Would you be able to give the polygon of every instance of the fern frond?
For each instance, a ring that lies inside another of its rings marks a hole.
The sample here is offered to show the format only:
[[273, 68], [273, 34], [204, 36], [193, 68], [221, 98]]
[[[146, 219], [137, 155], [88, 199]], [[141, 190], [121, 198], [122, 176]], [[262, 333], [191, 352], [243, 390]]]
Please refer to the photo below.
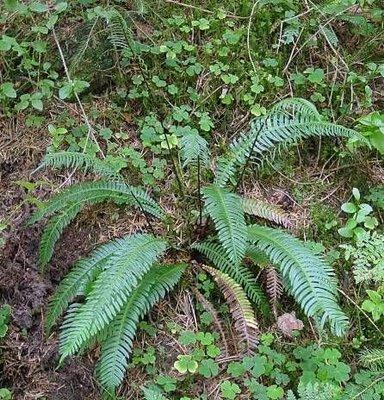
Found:
[[45, 328], [48, 333], [71, 301], [77, 296], [86, 294], [87, 289], [92, 283], [101, 271], [103, 270], [108, 259], [115, 254], [122, 252], [131, 237], [126, 237], [113, 240], [101, 245], [97, 248], [86, 258], [79, 260], [58, 286], [55, 293], [49, 302], [45, 324]]
[[377, 370], [383, 371], [384, 369], [384, 349], [367, 349], [362, 352], [361, 351], [359, 362], [365, 367], [375, 371], [379, 371]]
[[247, 214], [259, 217], [276, 223], [282, 226], [287, 228], [291, 228], [292, 224], [284, 210], [275, 205], [271, 204], [266, 201], [260, 199], [252, 198], [242, 198], [242, 204], [244, 212]]
[[321, 121], [322, 117], [316, 108], [314, 104], [303, 98], [288, 98], [280, 101], [271, 108], [270, 114], [279, 114], [283, 113], [294, 117], [297, 115], [308, 115], [312, 119], [316, 121]]
[[218, 269], [227, 274], [239, 284], [243, 287], [249, 299], [256, 304], [263, 314], [263, 315], [268, 316], [270, 315], [270, 308], [266, 297], [262, 289], [256, 280], [252, 272], [245, 266], [241, 264], [239, 265], [234, 265], [228, 258], [222, 246], [216, 243], [206, 241], [194, 244], [192, 248], [197, 250], [207, 257]]
[[143, 387], [142, 389], [144, 397], [144, 400], [170, 400], [162, 394], [160, 390], [157, 390], [153, 388], [147, 387]]
[[202, 188], [203, 197], [205, 202], [205, 207], [207, 212], [214, 221], [220, 242], [227, 253], [229, 259], [237, 265], [240, 263], [244, 256], [246, 248], [247, 231], [243, 212], [240, 199], [237, 195], [215, 185]]
[[166, 243], [162, 240], [147, 234], [137, 234], [123, 239], [123, 246], [106, 260], [103, 271], [97, 276], [83, 304], [73, 312], [68, 313], [63, 323], [60, 338], [60, 346], [61, 362], [67, 357], [74, 354], [81, 346], [85, 342], [94, 335], [103, 330], [123, 308], [132, 292], [143, 275], [147, 272], [158, 257], [165, 251]]
[[265, 273], [266, 283], [266, 289], [275, 317], [277, 313], [276, 308], [277, 304], [283, 292], [283, 287], [281, 279], [277, 271], [273, 266], [270, 266], [264, 269]]
[[215, 183], [220, 186], [225, 186], [228, 181], [233, 180], [238, 167], [244, 165], [249, 157], [260, 161], [264, 156], [277, 149], [282, 145], [292, 145], [300, 140], [311, 136], [320, 137], [324, 136], [337, 137], [350, 137], [358, 135], [356, 131], [331, 123], [322, 121], [313, 108], [307, 105], [300, 100], [298, 104], [292, 104], [280, 103], [275, 106], [268, 115], [255, 119], [251, 124], [250, 131], [243, 134], [230, 145], [229, 154], [223, 156], [218, 159], [216, 178]]
[[60, 152], [46, 154], [41, 164], [37, 169], [45, 168], [49, 166], [55, 168], [79, 168], [86, 172], [91, 172], [104, 177], [114, 179], [118, 179], [122, 177], [105, 161], [101, 160], [94, 156], [83, 153], [64, 151]]
[[[342, 392], [342, 388], [334, 384], [326, 382], [309, 382], [304, 385], [301, 381], [298, 386], [298, 394], [300, 397], [296, 397], [290, 389], [287, 393], [286, 400], [329, 400], [340, 399], [342, 398], [346, 400], [347, 397], [339, 397]], [[349, 396], [348, 399], [354, 398]]]
[[138, 322], [153, 306], [157, 302], [164, 297], [166, 293], [176, 285], [186, 267], [186, 264], [175, 264], [173, 265], [155, 265], [145, 274], [137, 286], [132, 292], [122, 310], [114, 319], [107, 329], [106, 337], [103, 341], [101, 349], [101, 354], [96, 369], [96, 373], [100, 384], [108, 391], [113, 393], [123, 380], [131, 351], [134, 337], [136, 333]]
[[64, 230], [71, 222], [74, 219], [81, 209], [79, 205], [71, 205], [65, 209], [59, 214], [51, 218], [44, 230], [40, 242], [39, 247], [39, 251], [38, 255], [39, 263], [42, 269], [47, 265], [50, 260], [52, 256], [54, 251], [54, 247], [60, 236]]
[[337, 286], [333, 270], [320, 257], [316, 256], [296, 238], [280, 230], [257, 225], [253, 225], [248, 228], [248, 236], [250, 241], [270, 258], [271, 262], [279, 268], [283, 278], [286, 278], [290, 284], [290, 290], [296, 301], [300, 304], [307, 316], [311, 317], [321, 317], [321, 326], [324, 326], [325, 322], [329, 322], [333, 333], [340, 336], [344, 334], [348, 327], [348, 319], [339, 306], [337, 302]]
[[266, 268], [270, 265], [270, 261], [266, 254], [264, 253], [259, 249], [252, 245], [248, 245], [246, 251], [246, 258], [250, 260], [253, 264], [257, 265], [258, 267], [262, 269]]
[[119, 182], [100, 180], [101, 181], [80, 183], [73, 185], [59, 193], [43, 203], [38, 210], [34, 212], [27, 222], [30, 225], [40, 220], [45, 216], [56, 212], [64, 210], [69, 207], [76, 206], [83, 206], [87, 204], [95, 204], [109, 200], [118, 203], [133, 205], [156, 217], [161, 218], [164, 216], [164, 212], [155, 201], [148, 196], [144, 191], [138, 188]]
[[228, 275], [214, 268], [205, 265], [201, 267], [208, 272], [213, 277], [224, 296], [228, 304], [232, 316], [235, 322], [235, 329], [239, 334], [241, 339], [244, 340], [247, 347], [247, 352], [252, 354], [258, 343], [259, 328], [251, 305], [247, 298], [247, 297], [241, 286], [237, 283]]
[[108, 8], [108, 17], [107, 21], [109, 32], [108, 38], [112, 45], [118, 49], [131, 49], [134, 43], [132, 30], [123, 14], [119, 12], [116, 8]]
[[181, 158], [183, 161], [183, 166], [191, 165], [195, 165], [199, 158], [202, 165], [207, 165], [209, 160], [210, 154], [208, 146], [208, 142], [200, 135], [199, 135], [197, 130], [193, 129], [192, 131], [189, 131], [183, 135], [180, 139]]

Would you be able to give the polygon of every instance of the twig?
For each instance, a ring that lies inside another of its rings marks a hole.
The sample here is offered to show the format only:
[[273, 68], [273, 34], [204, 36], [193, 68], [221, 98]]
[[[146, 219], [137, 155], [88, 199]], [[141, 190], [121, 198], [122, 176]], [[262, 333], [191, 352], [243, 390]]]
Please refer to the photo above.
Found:
[[249, 18], [247, 30], [247, 44], [248, 56], [253, 68], [253, 69], [256, 74], [256, 67], [254, 61], [253, 62], [250, 46], [250, 31], [251, 29], [253, 16], [256, 8], [260, 0], [257, 0], [253, 5]]
[[284, 23], [285, 23], [291, 20], [297, 19], [311, 12], [314, 8], [310, 8], [305, 11], [301, 13], [285, 19], [281, 21], [280, 25], [279, 34], [278, 45], [276, 50], [276, 54], [278, 53], [281, 45], [282, 40], [283, 28]]
[[336, 17], [347, 11], [353, 7], [355, 6], [353, 5], [335, 14], [322, 25], [320, 25], [320, 27], [314, 34], [309, 37], [295, 53], [291, 55], [283, 71], [284, 72], [286, 72], [289, 66], [292, 61], [301, 51], [305, 46], [321, 32], [323, 31], [323, 28], [330, 24]]
[[[84, 108], [79, 97], [75, 91], [74, 95], [77, 102], [80, 108], [83, 118], [88, 129], [88, 132], [85, 144], [83, 150], [85, 152], [90, 137], [94, 141], [103, 158], [106, 158], [96, 139], [94, 133], [93, 129], [90, 123]], [[52, 30], [54, 40], [58, 49], [60, 56], [65, 72], [67, 79], [70, 84], [73, 84], [73, 81], [70, 76], [63, 52], [56, 34], [55, 27]]]
[[378, 327], [375, 323], [365, 311], [349, 296], [342, 290], [338, 288], [337, 290], [349, 301], [365, 316], [375, 329], [379, 332], [380, 336], [384, 338], [384, 334]]
[[[183, 3], [175, 0], [164, 0], [165, 2], [170, 3], [192, 9], [196, 10], [210, 14], [216, 14], [213, 11], [196, 6], [188, 4]], [[232, 18], [243, 19], [247, 19], [248, 17], [237, 16], [237, 15], [227, 13], [224, 11], [227, 17]]]

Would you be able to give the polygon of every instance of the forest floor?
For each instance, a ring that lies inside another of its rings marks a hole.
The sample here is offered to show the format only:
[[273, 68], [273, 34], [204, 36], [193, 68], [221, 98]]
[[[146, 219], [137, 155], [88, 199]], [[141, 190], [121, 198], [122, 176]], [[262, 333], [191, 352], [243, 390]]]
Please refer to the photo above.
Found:
[[[138, 56], [133, 57], [127, 49], [119, 52], [110, 44], [102, 7], [92, 0], [76, 2], [59, 16], [56, 32], [63, 47], [59, 48], [56, 35], [38, 36], [51, 11], [31, 11], [32, 18], [20, 26], [25, 14], [9, 11], [10, 23], [2, 20], [0, 4], [0, 33], [31, 42], [31, 55], [23, 54], [19, 73], [20, 56], [12, 53], [4, 63], [0, 46], [0, 82], [14, 82], [18, 97], [3, 98], [0, 84], [0, 305], [8, 304], [12, 310], [7, 334], [0, 342], [0, 388], [10, 388], [14, 400], [98, 400], [100, 393], [93, 369], [101, 348], [96, 346], [59, 366], [59, 328], [47, 337], [44, 331], [45, 314], [50, 297], [73, 264], [100, 244], [114, 238], [146, 229], [146, 219], [139, 213], [110, 204], [87, 207], [64, 232], [45, 271], [41, 271], [37, 253], [44, 224], [27, 225], [28, 218], [41, 202], [71, 184], [86, 181], [86, 175], [77, 171], [37, 169], [46, 153], [68, 149], [96, 156], [105, 153], [111, 163], [124, 161], [123, 169], [135, 183], [147, 185], [150, 192], [160, 194], [162, 205], [180, 225], [184, 216], [174, 205], [175, 176], [161, 138], [163, 131], [196, 128], [207, 138], [215, 156], [228, 148], [228, 143], [277, 101], [289, 97], [302, 97], [315, 103], [324, 118], [351, 127], [357, 127], [359, 117], [382, 108], [384, 96], [384, 68], [378, 73], [384, 53], [382, 42], [384, 11], [368, 2], [353, 2], [343, 11], [330, 11], [326, 14], [311, 2], [275, 2], [257, 14], [250, 2], [225, 0], [221, 6], [233, 11], [224, 16], [214, 0], [185, 5], [177, 1], [142, 1], [153, 5], [136, 11], [136, 2], [127, 2], [127, 11], [134, 11], [132, 22]], [[309, 140], [266, 162], [256, 175], [251, 168], [238, 190], [244, 194], [264, 199], [284, 210], [294, 226], [291, 232], [322, 249], [318, 252], [340, 252], [333, 261], [343, 295], [340, 301], [355, 322], [344, 340], [325, 338], [325, 344], [339, 349], [354, 372], [358, 370], [358, 351], [353, 340], [378, 346], [381, 342], [372, 327], [356, 308], [364, 300], [365, 290], [356, 285], [339, 246], [347, 240], [339, 236], [337, 228], [344, 226], [347, 217], [339, 208], [350, 199], [352, 188], [359, 188], [364, 196], [373, 188], [384, 185], [384, 166], [382, 156], [375, 147], [349, 150], [342, 139]], [[188, 387], [188, 395], [210, 400], [220, 399], [220, 388], [228, 361], [240, 360], [235, 332], [226, 309], [222, 312], [229, 352], [220, 360], [220, 378], [205, 379], [200, 375], [181, 377], [173, 367], [178, 354], [187, 354], [187, 348], [179, 340], [179, 333], [202, 330], [194, 288], [182, 286], [161, 300], [146, 318], [150, 325], [139, 330], [133, 346], [140, 353], [152, 347], [158, 351], [156, 362], [131, 362], [119, 394], [128, 400], [142, 399], [142, 388], [160, 372]], [[266, 327], [261, 320], [262, 333], [273, 333], [281, 351], [290, 356], [294, 345], [324, 344], [311, 324], [305, 321], [305, 328], [298, 340], [282, 336], [275, 322]], [[67, 68], [58, 52], [63, 51], [71, 73], [80, 82], [89, 83], [77, 102], [73, 95], [60, 99], [57, 95], [67, 83]], [[43, 93], [44, 107], [17, 108], [21, 93], [30, 94], [35, 90]], [[281, 312], [297, 311], [301, 319], [306, 318], [286, 295], [279, 306]], [[84, 146], [87, 118], [97, 132], [95, 142]], [[42, 75], [53, 84], [45, 92], [39, 85]], [[375, 210], [379, 223], [378, 233], [383, 225], [383, 212]], [[249, 399], [250, 393], [245, 386], [244, 393], [235, 399]], [[272, 386], [277, 378], [268, 377], [263, 380]], [[222, 307], [222, 297], [209, 299]], [[186, 277], [196, 286], [199, 277]], [[50, 50], [39, 54], [39, 45]], [[65, 134], [57, 134], [56, 129], [65, 129]], [[299, 375], [291, 374], [296, 385]], [[31, 23], [36, 31], [25, 29]]]

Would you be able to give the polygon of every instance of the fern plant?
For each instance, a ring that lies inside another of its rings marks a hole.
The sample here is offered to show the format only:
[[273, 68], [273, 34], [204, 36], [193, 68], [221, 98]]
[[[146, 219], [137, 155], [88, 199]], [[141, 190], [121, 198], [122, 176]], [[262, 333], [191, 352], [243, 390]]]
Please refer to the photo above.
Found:
[[[243, 134], [230, 145], [229, 152], [210, 164], [208, 142], [196, 130], [181, 140], [180, 157], [184, 164], [177, 166], [178, 170], [185, 169], [191, 178], [190, 182], [181, 182], [183, 195], [183, 212], [188, 197], [190, 208], [188, 214], [195, 210], [198, 216], [193, 228], [190, 224], [175, 232], [170, 223], [171, 218], [144, 189], [127, 184], [124, 176], [116, 173], [107, 161], [93, 158], [83, 154], [64, 152], [47, 155], [43, 161], [43, 166], [75, 168], [86, 170], [99, 176], [98, 180], [75, 184], [42, 203], [29, 220], [31, 224], [50, 216], [41, 240], [38, 260], [44, 268], [53, 256], [55, 244], [67, 226], [85, 206], [112, 200], [120, 206], [134, 207], [145, 215], [151, 232], [134, 234], [102, 244], [87, 257], [78, 261], [63, 280], [50, 301], [46, 321], [46, 331], [50, 332], [64, 312], [59, 347], [61, 364], [70, 356], [96, 343], [102, 347], [96, 373], [104, 393], [112, 396], [123, 380], [138, 322], [164, 294], [176, 285], [186, 268], [202, 268], [212, 275], [228, 304], [245, 351], [252, 352], [257, 347], [259, 326], [255, 315], [271, 318], [268, 293], [274, 309], [283, 289], [293, 296], [307, 316], [314, 319], [321, 329], [328, 323], [333, 334], [344, 335], [348, 328], [348, 320], [338, 304], [336, 278], [330, 266], [289, 233], [268, 225], [292, 226], [289, 218], [282, 210], [259, 199], [245, 199], [233, 189], [243, 177], [246, 169], [252, 161], [259, 162], [275, 150], [310, 136], [337, 136], [350, 137], [356, 133], [350, 129], [324, 121], [313, 105], [303, 99], [289, 99], [276, 104], [268, 114], [253, 121], [249, 132]], [[216, 166], [214, 183], [201, 185], [211, 164]], [[176, 252], [179, 248], [190, 255], [190, 262], [179, 264]], [[269, 275], [267, 289], [257, 279], [260, 271]], [[167, 232], [168, 242], [155, 234]], [[196, 176], [198, 188], [192, 187]], [[155, 218], [159, 221], [152, 225], [151, 218]], [[167, 262], [160, 262], [165, 253]], [[203, 228], [203, 214], [207, 217]], [[202, 263], [192, 262], [199, 259]]]

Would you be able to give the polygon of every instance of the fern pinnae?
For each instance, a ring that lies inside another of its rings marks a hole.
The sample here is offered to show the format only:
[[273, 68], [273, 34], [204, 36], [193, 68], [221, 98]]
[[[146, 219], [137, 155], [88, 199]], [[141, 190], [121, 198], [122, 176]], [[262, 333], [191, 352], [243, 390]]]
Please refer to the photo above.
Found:
[[293, 225], [284, 210], [263, 200], [254, 198], [242, 198], [242, 204], [244, 212], [247, 214], [259, 217], [276, 223], [286, 228], [292, 228]]
[[246, 248], [247, 232], [244, 215], [242, 208], [240, 199], [237, 195], [215, 185], [211, 185], [203, 188], [202, 190], [206, 211], [214, 221], [220, 242], [227, 253], [229, 259], [237, 265], [240, 263], [244, 256]]
[[102, 330], [121, 310], [140, 279], [150, 268], [155, 261], [166, 248], [166, 242], [147, 234], [138, 234], [126, 238], [126, 242], [122, 249], [108, 258], [103, 270], [97, 277], [90, 292], [86, 297], [85, 302], [75, 313], [68, 316], [64, 321], [60, 339], [61, 362], [68, 356], [73, 354], [91, 337]]
[[97, 157], [84, 153], [65, 151], [60, 152], [46, 154], [40, 166], [35, 171], [49, 166], [55, 168], [77, 168], [81, 169], [85, 172], [91, 172], [104, 177], [112, 179], [122, 179], [121, 175], [112, 168], [106, 161], [98, 159]]
[[65, 228], [70, 224], [80, 211], [81, 207], [78, 205], [73, 205], [65, 209], [59, 214], [51, 218], [44, 230], [40, 240], [38, 256], [40, 266], [43, 271], [44, 267], [49, 263], [53, 254], [55, 245]]
[[358, 135], [356, 131], [328, 122], [322, 121], [317, 111], [313, 105], [308, 105], [305, 101], [296, 99], [290, 103], [286, 100], [277, 104], [270, 112], [267, 116], [260, 117], [254, 120], [249, 131], [239, 136], [230, 146], [229, 153], [223, 156], [218, 159], [215, 183], [222, 187], [226, 185], [228, 181], [233, 180], [238, 167], [246, 165], [250, 157], [256, 157], [260, 160], [267, 154], [282, 145], [291, 145], [306, 137], [314, 136], [345, 137], [349, 138]]
[[132, 347], [133, 340], [136, 333], [138, 322], [150, 309], [154, 304], [164, 297], [165, 293], [173, 288], [177, 283], [186, 267], [186, 264], [173, 264], [169, 265], [155, 265], [145, 274], [133, 291], [123, 309], [114, 319], [107, 329], [106, 338], [102, 341], [101, 354], [96, 369], [97, 376], [104, 389], [113, 393], [123, 380]]
[[249, 299], [256, 304], [264, 316], [268, 317], [271, 313], [269, 305], [265, 294], [252, 273], [247, 267], [241, 264], [240, 265], [236, 265], [229, 260], [224, 249], [217, 243], [205, 241], [205, 242], [196, 243], [191, 247], [197, 250], [207, 257], [218, 269], [227, 274], [239, 284], [243, 287]]
[[316, 108], [314, 104], [303, 98], [294, 98], [290, 98], [284, 99], [275, 104], [271, 109], [269, 114], [279, 114], [284, 113], [291, 116], [293, 118], [298, 115], [305, 115], [309, 116], [313, 120], [321, 121], [322, 117]]
[[196, 129], [192, 129], [192, 130], [184, 134], [180, 139], [180, 150], [181, 158], [183, 161], [183, 166], [185, 167], [189, 165], [195, 165], [199, 162], [203, 165], [207, 165], [209, 161], [210, 152], [209, 151], [208, 142], [200, 135]]
[[257, 346], [258, 343], [259, 329], [252, 307], [246, 295], [241, 286], [228, 275], [214, 268], [204, 265], [201, 267], [208, 272], [213, 277], [224, 296], [228, 304], [232, 316], [235, 322], [235, 328], [241, 339], [245, 342], [247, 349], [247, 353], [252, 353]]
[[370, 369], [374, 371], [384, 371], [384, 349], [366, 349], [360, 353], [359, 362], [365, 367]]
[[277, 309], [276, 311], [278, 301], [283, 293], [283, 286], [282, 281], [275, 267], [269, 266], [263, 270], [265, 274], [266, 286], [266, 291], [268, 295], [272, 308], [275, 317], [277, 317]]
[[315, 255], [296, 238], [281, 230], [266, 227], [257, 225], [253, 225], [248, 228], [248, 240], [269, 257], [274, 266], [279, 268], [283, 279], [286, 279], [290, 284], [290, 291], [300, 305], [308, 317], [321, 317], [320, 323], [322, 327], [328, 321], [333, 333], [340, 336], [346, 333], [348, 326], [348, 318], [342, 311], [337, 302], [337, 287], [334, 272], [321, 258]]
[[[38, 210], [34, 212], [28, 221], [28, 226], [39, 221], [47, 215], [63, 210], [70, 206], [83, 206], [87, 204], [95, 204], [106, 201], [113, 201], [122, 204], [126, 204], [133, 205], [156, 217], [161, 218], [165, 215], [160, 206], [141, 189], [136, 187], [130, 186], [122, 182], [99, 180], [100, 181], [80, 183], [73, 185], [43, 203]], [[141, 200], [139, 205], [137, 199]]]
[[108, 39], [115, 48], [120, 49], [132, 49], [133, 37], [132, 31], [122, 13], [113, 7], [108, 7], [108, 15], [107, 22], [109, 31], [109, 35]]
[[49, 333], [55, 323], [65, 309], [75, 296], [84, 295], [88, 286], [104, 268], [107, 260], [114, 254], [118, 253], [125, 246], [127, 238], [113, 240], [101, 245], [97, 248], [87, 257], [78, 261], [66, 276], [60, 283], [49, 303], [45, 323], [45, 330]]

